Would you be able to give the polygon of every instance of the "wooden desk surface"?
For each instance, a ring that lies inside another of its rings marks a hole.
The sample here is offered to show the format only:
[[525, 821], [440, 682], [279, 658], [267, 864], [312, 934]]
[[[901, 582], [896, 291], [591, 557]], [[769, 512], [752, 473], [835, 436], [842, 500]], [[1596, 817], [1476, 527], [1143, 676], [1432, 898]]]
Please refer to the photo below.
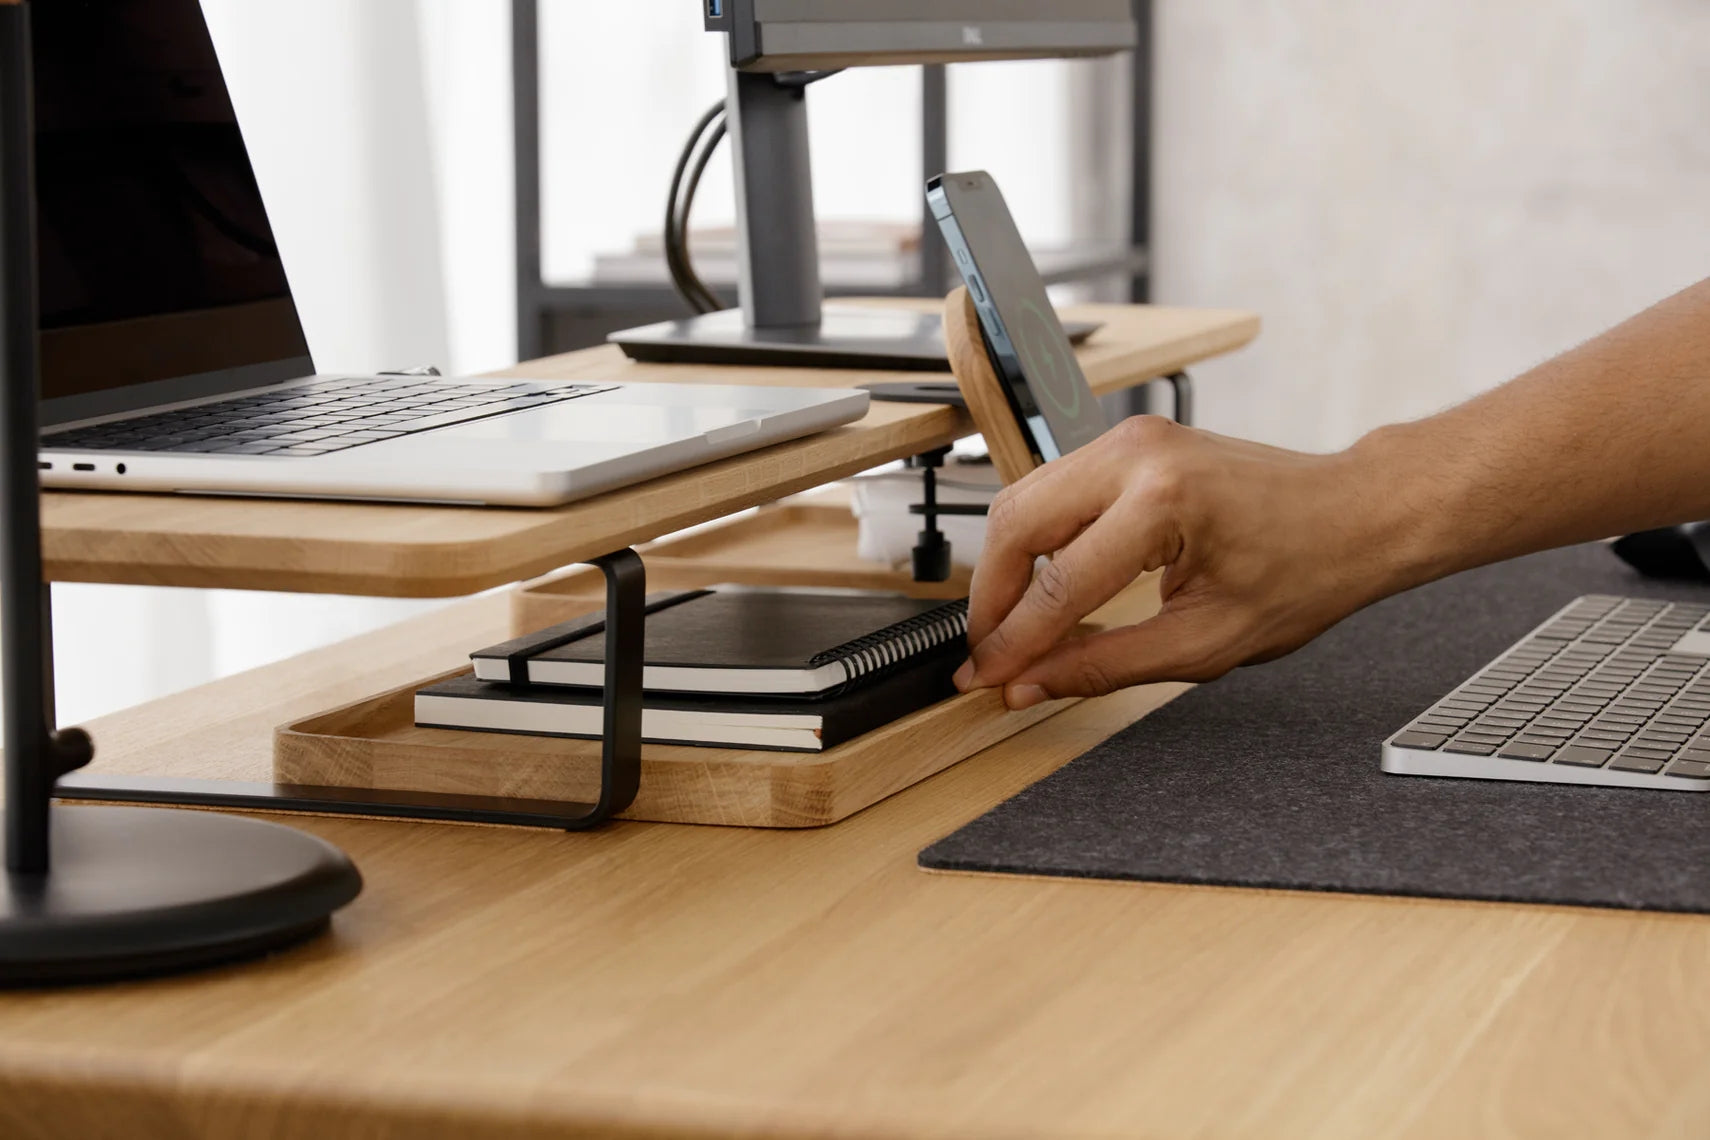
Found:
[[[627, 823], [584, 835], [339, 819], [297, 818], [355, 855], [369, 884], [329, 938], [257, 965], [116, 988], [0, 995], [0, 1136], [26, 1137], [511, 1138], [559, 1136], [1302, 1137], [1594, 1136], [1703, 1137], [1710, 1129], [1710, 921], [1696, 917], [1204, 888], [923, 874], [913, 865], [917, 850], [1090, 746], [1174, 691], [1155, 688], [1085, 703], [841, 824], [806, 833]], [[363, 638], [94, 723], [100, 766], [197, 774], [262, 774], [272, 724], [438, 668], [504, 627], [506, 598], [488, 595]]]
[[[101, 493], [50, 493], [43, 496], [44, 559], [49, 580], [258, 589], [398, 596], [455, 596], [513, 582], [834, 480], [972, 434], [971, 419], [947, 405], [876, 403], [861, 422], [553, 509], [460, 508]], [[1113, 391], [1243, 346], [1258, 333], [1258, 317], [1244, 312], [1123, 305], [1076, 306], [1073, 316], [1105, 323], [1079, 354], [1094, 391]], [[547, 378], [847, 387], [875, 381], [921, 378], [928, 374], [637, 364], [611, 346], [529, 362], [503, 374]], [[888, 302], [936, 311], [939, 301]]]

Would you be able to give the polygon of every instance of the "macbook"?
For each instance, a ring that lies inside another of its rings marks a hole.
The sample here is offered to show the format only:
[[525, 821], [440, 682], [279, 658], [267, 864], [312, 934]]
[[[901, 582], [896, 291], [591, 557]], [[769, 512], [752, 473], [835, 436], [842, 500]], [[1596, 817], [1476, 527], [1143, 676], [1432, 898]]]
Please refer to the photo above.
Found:
[[847, 423], [865, 414], [868, 396], [862, 391], [685, 383], [620, 385], [587, 375], [572, 380], [450, 379], [430, 371], [362, 376], [316, 374], [266, 211], [198, 0], [39, 0], [34, 10], [42, 401], [41, 479], [49, 487], [548, 506]]

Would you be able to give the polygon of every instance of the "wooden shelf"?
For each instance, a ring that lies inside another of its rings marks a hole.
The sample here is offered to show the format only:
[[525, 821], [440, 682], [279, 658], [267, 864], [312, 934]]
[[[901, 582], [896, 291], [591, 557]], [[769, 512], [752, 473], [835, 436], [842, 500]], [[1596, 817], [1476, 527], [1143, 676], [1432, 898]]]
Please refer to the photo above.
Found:
[[[43, 495], [43, 542], [49, 580], [422, 597], [461, 595], [516, 581], [760, 504], [950, 442], [975, 430], [966, 414], [946, 406], [875, 402], [865, 419], [846, 427], [718, 462], [555, 509], [469, 508], [129, 494], [52, 492]], [[1246, 312], [1119, 305], [1091, 305], [1068, 310], [1074, 318], [1101, 321], [1105, 325], [1079, 353], [1090, 383], [1096, 392], [1113, 392], [1243, 346], [1257, 336], [1259, 318]], [[614, 347], [602, 347], [529, 362], [503, 374], [538, 378], [594, 378], [631, 383], [664, 381], [842, 387], [893, 379], [919, 379], [919, 374], [714, 366], [649, 365], [629, 361]], [[938, 312], [941, 301], [891, 301], [885, 304]]]
[[[641, 791], [622, 819], [777, 828], [819, 827], [834, 823], [1076, 703], [1052, 701], [1023, 711], [1008, 711], [994, 689], [951, 696], [832, 748], [812, 753], [643, 744]], [[591, 802], [598, 793], [601, 745], [595, 740], [419, 727], [414, 722], [414, 695], [418, 687], [468, 671], [466, 664], [451, 673], [425, 677], [282, 726], [276, 732], [273, 778], [285, 783]], [[651, 589], [694, 589], [722, 582], [894, 590], [920, 597], [961, 597], [969, 587], [965, 567], [944, 583], [915, 583], [908, 572], [858, 560], [858, 525], [847, 503], [792, 500], [645, 549]], [[581, 567], [513, 591], [513, 630], [523, 634], [601, 609], [606, 586], [597, 568]], [[1148, 576], [1122, 592], [1088, 618], [1086, 630], [1136, 622], [1157, 611], [1157, 576]]]

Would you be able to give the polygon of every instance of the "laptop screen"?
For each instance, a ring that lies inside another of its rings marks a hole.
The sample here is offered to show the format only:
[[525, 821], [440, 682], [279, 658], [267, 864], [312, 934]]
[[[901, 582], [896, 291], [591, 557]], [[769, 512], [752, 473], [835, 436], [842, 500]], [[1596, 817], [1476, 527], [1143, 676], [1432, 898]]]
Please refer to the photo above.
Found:
[[198, 0], [38, 0], [32, 5], [36, 104], [36, 171], [40, 274], [42, 420], [48, 425], [269, 383], [313, 373], [308, 350], [255, 178]]

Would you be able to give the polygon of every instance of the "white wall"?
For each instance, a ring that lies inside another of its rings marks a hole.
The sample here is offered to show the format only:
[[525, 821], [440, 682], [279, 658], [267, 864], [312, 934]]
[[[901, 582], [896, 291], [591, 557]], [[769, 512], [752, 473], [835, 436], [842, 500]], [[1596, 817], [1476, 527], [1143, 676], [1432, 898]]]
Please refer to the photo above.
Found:
[[1265, 330], [1250, 351], [1195, 370], [1202, 422], [1218, 430], [1309, 448], [1338, 447], [1377, 423], [1425, 414], [1512, 376], [1710, 271], [1710, 6], [1696, 0], [1392, 0], [1383, 4], [1300, 0], [1161, 0], [1158, 6], [1156, 296], [1172, 303], [1244, 306], [1262, 313]]

